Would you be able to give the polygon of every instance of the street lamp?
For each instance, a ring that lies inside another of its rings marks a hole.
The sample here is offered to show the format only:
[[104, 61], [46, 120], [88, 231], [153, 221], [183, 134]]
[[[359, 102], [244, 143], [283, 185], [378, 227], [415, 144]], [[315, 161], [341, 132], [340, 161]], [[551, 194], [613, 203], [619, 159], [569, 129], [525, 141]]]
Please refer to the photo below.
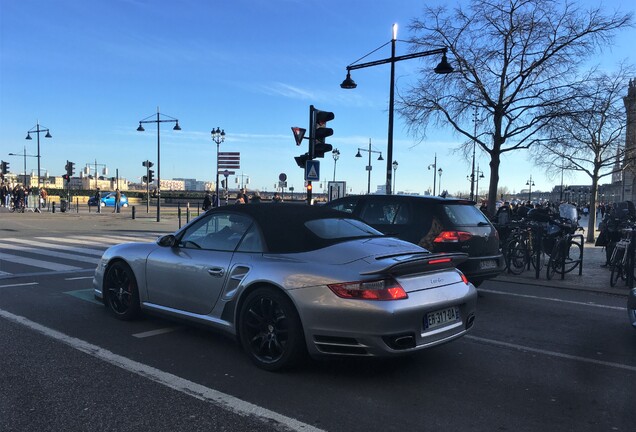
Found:
[[[36, 133], [37, 137], [37, 152], [38, 176], [38, 189], [40, 186], [40, 156], [41, 158], [40, 151], [40, 132], [46, 132], [45, 138], [53, 138], [48, 128], [40, 128], [39, 122], [36, 122], [36, 126], [35, 126], [28, 131], [25, 139], [30, 140], [32, 139], [29, 133]], [[26, 176], [26, 170], [25, 173]]]
[[433, 191], [432, 196], [435, 196], [436, 194], [436, 177], [437, 163], [436, 152], [435, 154], [434, 163], [429, 165], [428, 166], [428, 170], [433, 170]]
[[392, 162], [393, 172], [393, 193], [397, 192], [395, 190], [396, 175], [396, 171], [399, 165], [397, 161], [396, 160]]
[[163, 116], [169, 119], [161, 119], [161, 115], [159, 111], [159, 107], [157, 107], [156, 119], [148, 120], [156, 115], [154, 114], [143, 119], [139, 122], [139, 126], [136, 130], [140, 132], [146, 131], [141, 124], [150, 123], [157, 123], [157, 214], [156, 221], [160, 223], [160, 198], [161, 200], [160, 191], [161, 186], [160, 167], [160, 124], [166, 122], [171, 122], [176, 123], [172, 130], [180, 131], [181, 129], [179, 125], [178, 119], [168, 116], [164, 114]]
[[24, 160], [24, 175], [23, 184], [24, 182], [26, 188], [26, 183], [27, 167], [26, 158], [29, 157], [39, 157], [36, 155], [27, 155], [26, 152], [26, 146], [24, 146], [24, 148], [23, 153], [19, 154], [15, 153], [10, 153], [7, 155], [12, 156], [23, 156]]
[[368, 158], [368, 166], [367, 164], [366, 169], [368, 172], [368, 189], [367, 194], [370, 194], [371, 176], [372, 167], [371, 162], [371, 154], [374, 153], [378, 153], [379, 155], [378, 160], [382, 161], [383, 160], [382, 154], [380, 151], [372, 150], [371, 147], [371, 139], [369, 139], [369, 146], [368, 150], [366, 149], [358, 148], [358, 151], [355, 157], [362, 157], [361, 153], [359, 152], [363, 151], [368, 152], [369, 157]]
[[478, 164], [477, 169], [475, 172], [475, 180], [476, 184], [475, 193], [475, 197], [474, 201], [477, 201], [479, 196], [479, 179], [484, 177], [483, 171], [481, 171], [479, 166]]
[[442, 194], [441, 177], [443, 172], [442, 168], [440, 168], [436, 171], [438, 172], [439, 180], [439, 190], [441, 196]]
[[397, 24], [394, 24], [392, 29], [391, 50], [391, 57], [380, 60], [370, 62], [355, 64], [389, 43], [381, 46], [352, 63], [346, 67], [347, 72], [346, 79], [339, 85], [344, 89], [353, 89], [358, 86], [352, 79], [350, 73], [352, 70], [390, 63], [391, 64], [390, 77], [389, 110], [387, 150], [386, 187], [386, 194], [391, 195], [391, 174], [393, 155], [393, 130], [394, 108], [395, 70], [395, 63], [399, 61], [433, 55], [442, 54], [442, 58], [440, 62], [433, 71], [438, 74], [446, 74], [450, 73], [454, 70], [447, 60], [446, 54], [448, 49], [445, 47], [427, 51], [398, 56], [395, 56], [397, 35]]
[[217, 147], [216, 158], [217, 163], [216, 164], [215, 190], [215, 193], [217, 202], [214, 203], [214, 206], [218, 206], [219, 200], [219, 190], [218, 186], [219, 182], [219, 147], [221, 143], [225, 141], [225, 132], [218, 127], [216, 129], [212, 129], [211, 135], [213, 142], [215, 142]]
[[531, 202], [531, 198], [532, 186], [536, 185], [535, 184], [532, 179], [532, 175], [529, 176], [531, 177], [527, 180], [526, 185], [529, 186], [529, 196], [528, 201]]
[[334, 170], [333, 179], [334, 183], [336, 179], [336, 168], [337, 162], [339, 158], [340, 154], [339, 150], [336, 148], [334, 148], [332, 152], [332, 154], [334, 161]]
[[[471, 186], [470, 193], [470, 200], [475, 202], [475, 189], [474, 189], [476, 178], [477, 173], [475, 171], [476, 147], [477, 123], [477, 109], [476, 106], [473, 115], [474, 128], [473, 145], [472, 161], [472, 165], [470, 177]], [[477, 193], [478, 195], [478, 190]]]

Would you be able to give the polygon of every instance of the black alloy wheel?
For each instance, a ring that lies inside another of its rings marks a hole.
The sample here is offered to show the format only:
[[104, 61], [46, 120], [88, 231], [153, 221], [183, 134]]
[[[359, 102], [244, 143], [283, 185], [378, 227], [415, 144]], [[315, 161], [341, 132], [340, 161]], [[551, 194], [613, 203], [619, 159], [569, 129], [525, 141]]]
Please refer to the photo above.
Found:
[[275, 289], [264, 287], [257, 289], [249, 294], [242, 306], [240, 314], [239, 336], [243, 348], [255, 364], [261, 368], [270, 371], [276, 371], [291, 367], [297, 364], [305, 354], [306, 350], [302, 327], [297, 311], [291, 301], [282, 293]]
[[118, 261], [108, 267], [104, 280], [104, 292], [106, 304], [110, 310], [118, 319], [125, 320], [131, 320], [137, 317], [140, 309], [138, 288], [134, 274], [131, 268], [122, 261]]

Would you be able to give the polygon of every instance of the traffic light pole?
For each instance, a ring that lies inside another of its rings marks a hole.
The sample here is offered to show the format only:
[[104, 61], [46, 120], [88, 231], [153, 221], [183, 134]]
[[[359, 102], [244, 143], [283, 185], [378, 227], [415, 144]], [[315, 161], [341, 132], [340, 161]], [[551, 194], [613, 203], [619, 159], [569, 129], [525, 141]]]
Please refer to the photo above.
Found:
[[[308, 160], [314, 160], [315, 134], [315, 109], [313, 105], [310, 105], [309, 116], [309, 149], [308, 153], [309, 157]], [[307, 200], [307, 205], [312, 205], [312, 196], [313, 188], [311, 180], [307, 180], [306, 192]], [[305, 170], [306, 173], [306, 167]]]

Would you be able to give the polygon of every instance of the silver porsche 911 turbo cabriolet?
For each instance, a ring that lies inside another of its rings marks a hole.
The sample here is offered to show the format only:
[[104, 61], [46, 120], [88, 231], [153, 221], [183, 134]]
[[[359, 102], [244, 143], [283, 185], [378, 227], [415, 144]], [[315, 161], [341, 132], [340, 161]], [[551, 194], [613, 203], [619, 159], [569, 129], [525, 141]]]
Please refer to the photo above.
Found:
[[298, 364], [304, 356], [388, 356], [404, 354], [450, 341], [463, 335], [472, 327], [475, 316], [477, 290], [455, 266], [467, 258], [461, 253], [433, 254], [413, 244], [384, 235], [354, 217], [325, 208], [295, 204], [274, 203], [225, 206], [209, 210], [175, 233], [161, 237], [154, 243], [132, 243], [116, 245], [106, 250], [97, 268], [93, 282], [95, 295], [121, 320], [133, 319], [142, 311], [194, 322], [235, 335], [245, 351], [255, 364], [266, 370], [278, 370]]

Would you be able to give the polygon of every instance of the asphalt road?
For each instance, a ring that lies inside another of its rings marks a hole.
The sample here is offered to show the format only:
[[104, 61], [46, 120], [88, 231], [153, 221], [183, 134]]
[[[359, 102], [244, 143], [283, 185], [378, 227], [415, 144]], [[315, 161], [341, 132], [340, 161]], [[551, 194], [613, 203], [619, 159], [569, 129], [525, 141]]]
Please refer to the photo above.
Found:
[[[104, 307], [91, 300], [91, 263], [71, 272], [50, 270], [0, 278], [0, 431], [119, 430], [256, 430], [403, 431], [407, 430], [632, 431], [636, 422], [636, 400], [631, 383], [636, 379], [636, 333], [627, 322], [624, 296], [511, 282], [486, 282], [480, 289], [477, 322], [468, 337], [397, 360], [341, 359], [308, 363], [288, 373], [268, 373], [255, 368], [232, 339], [209, 331], [153, 317], [127, 323], [112, 318]], [[92, 226], [85, 229], [79, 221], [53, 230], [60, 240], [103, 231], [114, 239], [124, 228]], [[45, 231], [32, 224], [3, 234], [27, 239], [39, 237]], [[133, 227], [125, 235], [146, 235], [151, 239], [159, 230], [151, 223], [147, 228]], [[4, 262], [6, 272], [26, 269], [26, 264]], [[30, 251], [4, 251], [13, 254], [31, 257]], [[54, 262], [70, 264], [65, 258], [50, 258]]]

